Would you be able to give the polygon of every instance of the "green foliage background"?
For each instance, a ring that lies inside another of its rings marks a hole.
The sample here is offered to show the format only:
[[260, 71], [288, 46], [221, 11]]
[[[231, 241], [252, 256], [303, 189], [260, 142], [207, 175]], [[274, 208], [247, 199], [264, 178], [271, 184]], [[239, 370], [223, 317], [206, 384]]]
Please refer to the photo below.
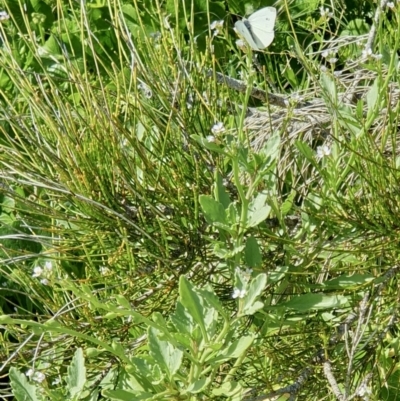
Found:
[[[398, 207], [399, 64], [397, 50], [400, 42], [399, 5], [366, 1], [342, 1], [332, 4], [315, 1], [89, 1], [82, 3], [57, 0], [23, 2], [13, 0], [1, 3], [6, 16], [0, 24], [0, 246], [1, 370], [5, 383], [0, 395], [21, 400], [64, 399], [161, 400], [255, 399], [260, 394], [282, 400], [290, 395], [299, 399], [398, 399]], [[264, 6], [276, 6], [278, 13], [274, 43], [257, 57], [236, 47], [233, 28], [235, 20]], [[250, 97], [253, 86], [286, 99], [286, 109]], [[217, 82], [217, 72], [247, 83], [245, 94]], [[221, 19], [224, 26], [215, 33], [210, 24]], [[330, 149], [324, 157], [317, 156], [323, 145]]]

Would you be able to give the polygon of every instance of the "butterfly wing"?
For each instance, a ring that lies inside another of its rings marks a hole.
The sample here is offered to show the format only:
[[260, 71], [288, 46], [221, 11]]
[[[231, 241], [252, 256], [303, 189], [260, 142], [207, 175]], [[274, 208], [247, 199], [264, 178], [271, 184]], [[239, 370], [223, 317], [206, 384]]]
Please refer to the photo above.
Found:
[[266, 7], [257, 11], [250, 16], [248, 20], [250, 27], [251, 34], [253, 41], [256, 45], [258, 50], [263, 49], [269, 46], [272, 42], [274, 38], [274, 27], [276, 19], [276, 9], [273, 7]]
[[254, 39], [252, 34], [250, 25], [248, 20], [244, 19], [245, 20], [237, 21], [235, 24], [235, 28], [242, 38], [244, 38], [253, 50], [259, 50], [259, 48]]

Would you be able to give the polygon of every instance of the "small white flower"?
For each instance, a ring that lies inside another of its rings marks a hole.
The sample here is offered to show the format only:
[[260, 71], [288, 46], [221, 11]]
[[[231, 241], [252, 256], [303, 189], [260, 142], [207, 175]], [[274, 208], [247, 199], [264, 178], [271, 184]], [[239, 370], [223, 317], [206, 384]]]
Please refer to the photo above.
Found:
[[216, 122], [211, 129], [211, 132], [215, 135], [225, 132], [225, 128], [222, 122]]
[[34, 373], [34, 371], [32, 368], [28, 370], [25, 374], [27, 377], [32, 377]]
[[45, 375], [41, 372], [37, 371], [33, 374], [32, 379], [32, 380], [37, 381], [35, 382], [42, 383], [45, 379]]
[[382, 54], [373, 54], [372, 57], [377, 60], [381, 60], [382, 58]]
[[212, 135], [208, 135], [206, 138], [207, 142], [210, 143], [214, 143], [216, 142], [216, 138]]
[[247, 50], [247, 47], [245, 42], [241, 39], [237, 39], [235, 42], [236, 46], [243, 51]]
[[46, 286], [50, 284], [49, 283], [48, 279], [44, 278], [40, 280], [40, 283]]
[[55, 386], [61, 383], [61, 379], [59, 378], [57, 378], [53, 380], [51, 384], [54, 386]]
[[343, 71], [334, 71], [333, 74], [335, 77], [340, 77], [338, 76], [342, 75]]
[[338, 60], [337, 58], [333, 57], [326, 60], [331, 64], [335, 64]]
[[331, 53], [327, 50], [326, 50], [321, 53], [322, 57], [327, 58], [330, 54]]
[[224, 21], [222, 20], [217, 20], [213, 21], [210, 25], [210, 29], [212, 30], [219, 29], [223, 28]]
[[232, 293], [232, 298], [239, 298], [241, 299], [245, 297], [246, 293], [246, 291], [242, 289], [242, 290], [237, 289], [239, 288], [234, 288], [233, 295]]
[[318, 158], [322, 158], [331, 154], [331, 148], [327, 145], [317, 146], [317, 156]]
[[214, 21], [210, 24], [210, 28], [213, 32], [213, 36], [217, 36], [219, 34], [223, 27], [224, 21], [222, 20], [217, 20], [219, 21]]
[[372, 49], [370, 48], [366, 49], [365, 48], [362, 52], [362, 56], [363, 58], [367, 58], [373, 54]]
[[321, 72], [325, 72], [329, 69], [324, 65], [322, 65], [320, 68]]
[[46, 270], [51, 271], [52, 271], [53, 265], [52, 267], [52, 262], [50, 261], [46, 261], [44, 267]]
[[108, 267], [104, 266], [100, 266], [99, 271], [101, 275], [108, 275], [110, 273], [110, 269]]
[[10, 18], [9, 14], [5, 11], [0, 11], [0, 21], [4, 21], [9, 19]]
[[328, 19], [332, 17], [333, 17], [333, 12], [330, 12], [329, 8], [325, 8], [321, 6], [320, 9], [320, 13], [321, 17], [326, 17]]
[[245, 274], [251, 276], [252, 272], [253, 274], [253, 269], [249, 268], [248, 267], [245, 271]]
[[40, 277], [43, 273], [43, 269], [39, 266], [35, 266], [33, 270], [32, 278], [33, 277]]
[[395, 7], [395, 6], [394, 2], [388, 2], [386, 5], [387, 7], [393, 10]]

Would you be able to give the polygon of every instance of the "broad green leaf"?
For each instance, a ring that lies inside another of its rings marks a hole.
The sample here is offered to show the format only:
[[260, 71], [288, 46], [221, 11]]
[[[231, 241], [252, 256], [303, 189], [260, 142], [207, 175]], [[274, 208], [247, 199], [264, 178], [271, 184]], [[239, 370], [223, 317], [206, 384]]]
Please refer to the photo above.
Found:
[[244, 299], [243, 313], [249, 315], [253, 314], [258, 310], [263, 307], [263, 303], [255, 300], [260, 296], [262, 292], [265, 288], [267, 280], [266, 274], [262, 273], [252, 279], [247, 289], [247, 293]]
[[68, 390], [72, 397], [78, 396], [83, 390], [86, 382], [86, 368], [85, 368], [83, 352], [81, 348], [78, 348], [75, 353], [73, 357], [70, 365], [67, 370], [68, 374], [66, 380], [68, 386]]
[[322, 94], [328, 109], [332, 109], [333, 106], [337, 105], [337, 91], [336, 84], [331, 75], [330, 75], [326, 73], [322, 72], [320, 78], [320, 82], [322, 90], [323, 88]]
[[205, 216], [208, 223], [212, 224], [216, 222], [226, 225], [227, 223], [225, 210], [222, 204], [214, 199], [210, 196], [206, 195], [200, 195], [199, 200], [200, 204]]
[[158, 362], [161, 369], [171, 378], [177, 372], [181, 365], [182, 361], [183, 352], [175, 347], [169, 342], [160, 340], [158, 336], [160, 332], [154, 328], [149, 328], [148, 333], [148, 340], [150, 352], [151, 356]]
[[376, 278], [370, 274], [359, 274], [347, 275], [345, 274], [333, 279], [325, 282], [322, 285], [329, 288], [340, 288], [357, 287], [361, 285], [367, 284], [372, 282]]
[[225, 360], [235, 358], [240, 358], [252, 344], [255, 338], [255, 337], [251, 335], [249, 336], [244, 336], [236, 340], [225, 348], [218, 352], [217, 356], [208, 362], [211, 364]]
[[199, 293], [208, 304], [213, 307], [220, 313], [223, 315], [227, 315], [219, 299], [216, 295], [212, 287], [208, 284], [205, 288], [202, 288], [197, 290]]
[[30, 384], [27, 379], [25, 375], [15, 368], [11, 367], [9, 377], [13, 395], [17, 401], [40, 401], [44, 399], [38, 396], [36, 392], [36, 387]]
[[376, 78], [373, 84], [370, 88], [367, 94], [366, 99], [367, 97], [368, 115], [374, 114], [376, 106], [378, 100], [379, 92], [379, 80], [377, 79]]
[[284, 306], [295, 310], [302, 311], [316, 310], [338, 308], [343, 307], [348, 304], [348, 298], [344, 296], [340, 295], [326, 295], [322, 293], [307, 293], [309, 294], [300, 295], [293, 298], [289, 301], [284, 304]]
[[261, 192], [255, 197], [249, 205], [247, 227], [254, 227], [261, 223], [261, 222], [266, 220], [270, 214], [271, 208], [270, 206], [266, 204], [267, 196], [268, 196], [266, 192]]
[[193, 394], [198, 393], [202, 391], [208, 386], [209, 386], [211, 382], [210, 378], [206, 377], [202, 377], [189, 385], [187, 389], [187, 392]]
[[132, 308], [129, 301], [122, 295], [118, 294], [115, 297], [119, 305], [129, 310], [133, 309]]
[[239, 383], [234, 381], [230, 381], [228, 382], [224, 381], [223, 385], [221, 387], [213, 389], [212, 391], [213, 395], [217, 396], [221, 396], [225, 398], [227, 397], [231, 397], [241, 392], [242, 391], [242, 387]]
[[231, 203], [231, 201], [229, 195], [226, 191], [225, 186], [224, 188], [223, 181], [221, 175], [217, 172], [216, 179], [215, 188], [214, 192], [216, 201], [217, 201], [222, 204], [222, 205], [226, 210]]
[[141, 401], [153, 399], [154, 395], [153, 393], [148, 393], [142, 392], [144, 393], [136, 392], [131, 392], [118, 389], [120, 390], [103, 390], [101, 394], [111, 400], [120, 401]]
[[245, 261], [248, 266], [252, 268], [260, 266], [262, 262], [262, 257], [257, 240], [252, 236], [251, 236], [246, 239], [245, 253]]
[[190, 337], [194, 329], [195, 325], [194, 320], [191, 314], [189, 314], [187, 309], [185, 309], [181, 302], [178, 299], [176, 306], [175, 311], [170, 318], [177, 331], [187, 336], [188, 343], [190, 341]]
[[225, 152], [224, 148], [213, 142], [208, 141], [207, 139], [198, 135], [191, 135], [191, 138], [197, 142], [199, 144], [205, 148], [211, 151], [213, 151], [220, 154], [224, 154]]
[[269, 139], [262, 150], [262, 153], [266, 159], [269, 165], [270, 164], [276, 160], [278, 158], [280, 151], [281, 138], [280, 138], [279, 134], [276, 133], [271, 137]]
[[309, 145], [304, 142], [300, 141], [296, 141], [295, 144], [296, 147], [306, 159], [310, 162], [315, 166], [317, 166], [317, 164], [315, 162], [315, 153], [311, 148]]
[[203, 333], [206, 333], [205, 321], [204, 316], [204, 301], [202, 297], [196, 292], [192, 284], [183, 276], [181, 276], [179, 282], [179, 287], [180, 301], [184, 307], [188, 310], [191, 315], [196, 323], [200, 326]]

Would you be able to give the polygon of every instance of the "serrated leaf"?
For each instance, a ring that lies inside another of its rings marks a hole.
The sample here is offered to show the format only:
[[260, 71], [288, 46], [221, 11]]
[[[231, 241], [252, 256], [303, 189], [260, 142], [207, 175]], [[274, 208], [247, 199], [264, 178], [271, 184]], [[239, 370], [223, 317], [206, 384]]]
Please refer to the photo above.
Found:
[[9, 377], [13, 395], [17, 401], [42, 401], [43, 398], [38, 396], [36, 393], [36, 387], [30, 384], [27, 379], [25, 375], [15, 368], [11, 367], [10, 370]]

